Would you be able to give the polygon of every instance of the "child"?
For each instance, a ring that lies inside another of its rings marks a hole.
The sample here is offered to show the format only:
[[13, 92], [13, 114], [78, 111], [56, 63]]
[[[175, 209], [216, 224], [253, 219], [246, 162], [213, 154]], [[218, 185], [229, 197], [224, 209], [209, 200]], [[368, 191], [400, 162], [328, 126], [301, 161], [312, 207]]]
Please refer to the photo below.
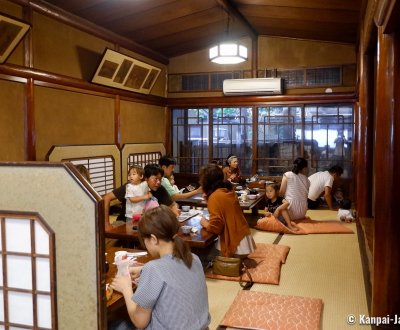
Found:
[[174, 176], [172, 173], [168, 178], [169, 182], [170, 180], [171, 185], [173, 188], [176, 194], [177, 193], [182, 193], [183, 190], [182, 188], [182, 191], [178, 189], [180, 188], [177, 187], [177, 185], [175, 185]]
[[355, 220], [351, 211], [351, 201], [348, 199], [343, 199], [340, 204], [340, 207], [338, 211], [337, 218], [339, 220], [343, 221], [347, 223], [353, 222]]
[[152, 196], [151, 192], [149, 192], [149, 188], [146, 181], [143, 181], [144, 173], [143, 167], [138, 166], [134, 165], [130, 167], [128, 174], [128, 183], [126, 187], [126, 192], [125, 196], [126, 200], [126, 220], [132, 220], [133, 216], [136, 215], [141, 214], [145, 205], [146, 200], [150, 199]]
[[268, 184], [266, 187], [266, 201], [265, 216], [268, 217], [274, 215], [276, 219], [283, 223], [285, 225], [291, 230], [296, 231], [298, 230], [297, 226], [293, 223], [292, 223], [287, 209], [289, 205], [288, 201], [287, 201], [282, 197], [278, 196], [279, 191], [280, 187], [279, 184]]
[[[162, 205], [144, 213], [138, 226], [139, 238], [153, 259], [142, 266], [130, 267], [130, 276], [123, 276], [115, 277], [111, 285], [112, 289], [122, 293], [125, 300], [126, 306], [130, 320], [130, 325], [119, 319], [109, 323], [108, 329], [151, 329], [208, 329], [210, 318], [206, 283], [202, 266], [198, 256], [192, 253], [188, 245], [178, 234], [180, 225], [174, 213], [169, 207]], [[137, 287], [134, 293], [132, 287], [132, 279], [137, 280]]]

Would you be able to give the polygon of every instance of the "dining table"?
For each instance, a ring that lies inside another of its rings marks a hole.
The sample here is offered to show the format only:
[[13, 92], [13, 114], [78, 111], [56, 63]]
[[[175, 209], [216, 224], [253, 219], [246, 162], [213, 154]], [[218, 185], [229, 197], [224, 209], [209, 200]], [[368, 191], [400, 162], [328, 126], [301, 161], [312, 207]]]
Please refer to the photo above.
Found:
[[[108, 270], [106, 274], [106, 284], [110, 284], [117, 273], [117, 267], [114, 263], [115, 252], [120, 251], [125, 251], [129, 253], [134, 253], [138, 252], [142, 253], [146, 252], [144, 250], [123, 248], [114, 246], [106, 246], [106, 260], [108, 264]], [[125, 305], [125, 302], [122, 294], [117, 291], [113, 291], [111, 295], [107, 301], [107, 312], [111, 314], [113, 312]], [[153, 258], [148, 254], [144, 255], [137, 256], [135, 261], [138, 263], [144, 264]]]
[[[208, 247], [216, 240], [218, 236], [205, 230], [200, 224], [200, 220], [203, 214], [201, 210], [196, 211], [192, 209], [186, 218], [182, 217], [183, 213], [178, 219], [180, 222], [180, 226], [188, 225], [193, 228], [189, 234], [185, 234], [180, 230], [177, 232], [178, 236], [188, 243], [191, 248], [198, 249], [202, 249]], [[105, 228], [105, 237], [139, 243], [139, 237], [137, 227], [139, 221], [116, 221]]]
[[[246, 200], [242, 200], [241, 196], [238, 196], [239, 203], [242, 210], [251, 210], [252, 215], [258, 215], [258, 207], [263, 200], [264, 202], [265, 196], [265, 189], [257, 189], [256, 192], [250, 195], [248, 193]], [[196, 208], [207, 208], [207, 203], [202, 196], [202, 194], [197, 194], [190, 198], [184, 199], [177, 199], [176, 201], [180, 206], [187, 205]], [[244, 192], [241, 190], [237, 190], [238, 195]], [[253, 195], [255, 197], [249, 197]]]

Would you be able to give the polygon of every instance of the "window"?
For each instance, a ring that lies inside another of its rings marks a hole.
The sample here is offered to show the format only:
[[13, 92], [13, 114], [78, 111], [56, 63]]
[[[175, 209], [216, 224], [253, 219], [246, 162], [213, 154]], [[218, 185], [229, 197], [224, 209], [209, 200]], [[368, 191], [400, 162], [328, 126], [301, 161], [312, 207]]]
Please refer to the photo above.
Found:
[[39, 216], [26, 214], [9, 214], [1, 213], [0, 218], [0, 248], [1, 252], [0, 267], [0, 328], [21, 329], [57, 329], [54, 323], [56, 306], [55, 289], [54, 251], [51, 249], [54, 245], [54, 234]]
[[[177, 161], [176, 172], [185, 173], [198, 173], [201, 166], [207, 164], [211, 159], [216, 158], [224, 161], [229, 154], [234, 154], [239, 157], [242, 174], [249, 176], [257, 173], [264, 176], [280, 176], [292, 167], [293, 160], [298, 157], [305, 157], [309, 162], [310, 174], [316, 171], [325, 170], [336, 163], [344, 168], [344, 177], [351, 176], [352, 160], [352, 145], [354, 121], [352, 104], [324, 104], [322, 105], [281, 105], [254, 107], [224, 107], [188, 109], [172, 109], [172, 152]], [[253, 124], [253, 112], [258, 120]]]

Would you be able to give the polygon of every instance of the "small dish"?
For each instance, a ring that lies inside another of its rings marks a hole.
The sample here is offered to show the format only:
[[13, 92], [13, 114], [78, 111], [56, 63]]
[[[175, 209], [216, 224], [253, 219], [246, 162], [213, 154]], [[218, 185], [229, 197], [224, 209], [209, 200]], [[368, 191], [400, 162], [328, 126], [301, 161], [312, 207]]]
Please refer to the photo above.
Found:
[[185, 234], [190, 234], [191, 230], [192, 230], [192, 226], [185, 225], [181, 227], [181, 229], [184, 235]]
[[183, 212], [189, 212], [190, 210], [190, 206], [186, 205], [184, 205], [181, 207]]

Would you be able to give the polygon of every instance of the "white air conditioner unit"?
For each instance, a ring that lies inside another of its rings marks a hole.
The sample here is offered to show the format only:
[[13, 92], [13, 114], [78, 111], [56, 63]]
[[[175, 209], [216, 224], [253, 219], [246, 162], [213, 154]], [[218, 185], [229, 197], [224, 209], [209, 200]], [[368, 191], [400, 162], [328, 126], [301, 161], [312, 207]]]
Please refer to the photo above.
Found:
[[252, 78], [250, 79], [227, 79], [223, 81], [223, 91], [224, 95], [275, 95], [282, 94], [282, 78]]

